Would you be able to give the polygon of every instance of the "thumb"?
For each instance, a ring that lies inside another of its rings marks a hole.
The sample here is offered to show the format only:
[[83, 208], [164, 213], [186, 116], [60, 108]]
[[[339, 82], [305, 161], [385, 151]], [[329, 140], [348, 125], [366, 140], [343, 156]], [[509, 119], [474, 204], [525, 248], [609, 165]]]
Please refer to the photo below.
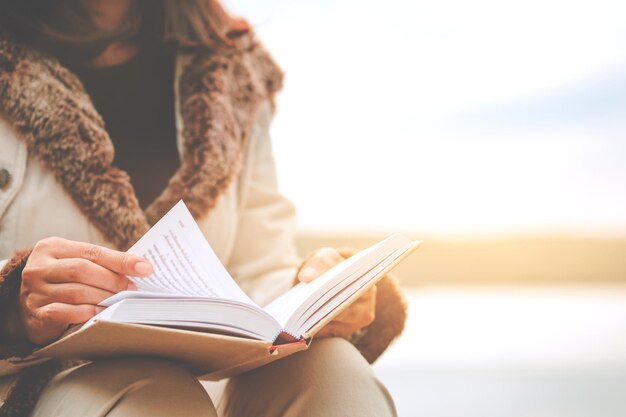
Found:
[[301, 282], [307, 283], [313, 281], [321, 274], [315, 266], [305, 264], [300, 270], [298, 274], [298, 280]]
[[315, 254], [305, 261], [298, 272], [297, 277], [300, 282], [308, 283], [316, 279], [325, 272], [345, 259], [340, 255], [336, 249], [332, 248], [320, 248]]

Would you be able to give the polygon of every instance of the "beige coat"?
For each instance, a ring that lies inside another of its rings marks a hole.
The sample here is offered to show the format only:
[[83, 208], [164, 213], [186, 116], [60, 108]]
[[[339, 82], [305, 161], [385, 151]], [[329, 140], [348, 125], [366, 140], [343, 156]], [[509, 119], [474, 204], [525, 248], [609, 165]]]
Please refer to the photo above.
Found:
[[[199, 225], [215, 252], [241, 287], [258, 303], [264, 304], [289, 287], [299, 261], [293, 242], [293, 232], [295, 212], [291, 203], [278, 192], [274, 164], [268, 130], [271, 114], [269, 105], [263, 104], [260, 110], [247, 145], [242, 170], [232, 181], [224, 193], [220, 195], [214, 208], [199, 220]], [[39, 240], [49, 236], [56, 236], [116, 248], [114, 244], [104, 237], [81, 211], [49, 170], [34, 156], [29, 154], [26, 144], [19, 140], [15, 132], [7, 122], [0, 117], [0, 168], [10, 173], [10, 182], [0, 195], [0, 259], [7, 259], [15, 249], [34, 246]]]
[[[271, 115], [269, 105], [262, 105], [247, 147], [242, 170], [219, 198], [215, 207], [204, 217], [200, 218], [199, 225], [205, 236], [222, 262], [241, 287], [258, 303], [263, 305], [290, 287], [299, 262], [293, 242], [295, 212], [292, 204], [278, 192], [274, 164], [268, 130]], [[10, 183], [2, 193], [0, 203], [0, 221], [2, 225], [0, 236], [0, 259], [8, 258], [15, 249], [31, 247], [44, 237], [55, 236], [116, 248], [89, 221], [54, 177], [34, 156], [28, 154], [25, 143], [21, 142], [5, 120], [0, 119], [0, 169], [6, 169], [11, 177]], [[3, 362], [0, 362], [0, 376], [3, 372]]]
[[[281, 87], [282, 75], [262, 46], [248, 38], [240, 49], [208, 54], [180, 55], [177, 59], [175, 86], [177, 137], [181, 166], [161, 195], [145, 211], [140, 208], [127, 175], [112, 165], [113, 149], [101, 119], [76, 77], [50, 57], [0, 36], [0, 261], [0, 306], [15, 294], [27, 254], [11, 257], [15, 249], [31, 247], [44, 237], [57, 236], [125, 250], [181, 198], [185, 201], [213, 249], [240, 286], [258, 303], [263, 305], [291, 286], [300, 263], [293, 241], [295, 212], [292, 204], [279, 193], [268, 130], [273, 110], [273, 95]], [[377, 298], [377, 319], [355, 344], [369, 361], [373, 361], [402, 330], [405, 317], [403, 301], [395, 283], [388, 278], [380, 283]], [[0, 339], [0, 395], [22, 370], [40, 362], [16, 353], [17, 348]], [[18, 408], [20, 395], [26, 399], [33, 396], [13, 391]]]

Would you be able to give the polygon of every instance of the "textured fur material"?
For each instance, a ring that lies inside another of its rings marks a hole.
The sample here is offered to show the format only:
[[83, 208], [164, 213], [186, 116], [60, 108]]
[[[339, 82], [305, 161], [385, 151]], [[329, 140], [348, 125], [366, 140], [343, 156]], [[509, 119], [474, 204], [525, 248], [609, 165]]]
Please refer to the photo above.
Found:
[[390, 344], [398, 338], [404, 329], [407, 315], [407, 303], [397, 280], [393, 274], [388, 274], [377, 284], [376, 303], [375, 320], [361, 332], [357, 338], [351, 340], [364, 357], [368, 360], [369, 363], [373, 363], [387, 349]]
[[254, 122], [259, 104], [264, 100], [271, 100], [282, 84], [282, 73], [262, 47], [251, 39], [243, 38], [239, 47], [217, 52], [197, 53], [182, 73], [179, 81], [180, 105], [184, 129], [183, 154], [181, 165], [162, 194], [143, 212], [140, 208], [127, 174], [112, 165], [114, 150], [101, 118], [95, 109], [77, 77], [52, 58], [12, 41], [6, 37], [0, 37], [0, 109], [35, 155], [50, 169], [81, 210], [107, 239], [120, 249], [126, 250], [157, 220], [179, 200], [184, 199], [192, 214], [197, 218], [207, 214], [239, 169], [250, 129]]
[[259, 102], [269, 98], [273, 100], [274, 93], [282, 87], [282, 73], [259, 44], [251, 44], [241, 51], [219, 54], [196, 55], [181, 76], [179, 88], [181, 113], [184, 121], [184, 155], [181, 166], [165, 190], [147, 210], [148, 220], [153, 223], [163, 216], [182, 197], [196, 219], [206, 214], [214, 206], [220, 194], [226, 189], [234, 175], [239, 171], [249, 132], [254, 123]]
[[35, 155], [46, 165], [84, 213], [104, 235], [108, 239], [119, 248], [126, 248], [149, 227], [135, 196], [127, 174], [111, 165], [113, 158], [113, 146], [104, 128], [103, 121], [96, 111], [78, 79], [53, 59], [33, 50], [12, 42], [6, 38], [0, 38], [0, 109], [28, 146], [29, 152]]
[[[0, 317], [6, 317], [8, 308], [14, 308], [17, 295], [21, 285], [21, 273], [31, 252], [30, 250], [17, 250], [0, 271]], [[29, 355], [34, 349], [34, 345], [27, 343], [11, 343], [8, 337], [0, 332], [0, 360], [16, 357], [24, 357]]]
[[[24, 417], [28, 416], [40, 392], [47, 383], [61, 368], [58, 361], [49, 361], [25, 370], [20, 375], [16, 383], [11, 390], [0, 410], [0, 417]], [[7, 308], [13, 307], [21, 284], [21, 274], [30, 254], [31, 250], [20, 250], [15, 252], [0, 272], [0, 317], [5, 317]], [[0, 360], [9, 359], [15, 357], [27, 357], [35, 348], [35, 344], [19, 342], [13, 344], [6, 335], [0, 333]]]

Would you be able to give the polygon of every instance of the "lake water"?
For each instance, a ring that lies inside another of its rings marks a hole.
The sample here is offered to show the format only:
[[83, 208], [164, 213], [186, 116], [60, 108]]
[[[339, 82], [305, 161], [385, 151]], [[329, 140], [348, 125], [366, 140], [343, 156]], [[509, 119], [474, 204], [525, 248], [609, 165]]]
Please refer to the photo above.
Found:
[[626, 286], [514, 287], [466, 287], [426, 288], [409, 291], [410, 306], [407, 327], [402, 337], [373, 367], [394, 396], [400, 416], [527, 417], [621, 417], [626, 416]]

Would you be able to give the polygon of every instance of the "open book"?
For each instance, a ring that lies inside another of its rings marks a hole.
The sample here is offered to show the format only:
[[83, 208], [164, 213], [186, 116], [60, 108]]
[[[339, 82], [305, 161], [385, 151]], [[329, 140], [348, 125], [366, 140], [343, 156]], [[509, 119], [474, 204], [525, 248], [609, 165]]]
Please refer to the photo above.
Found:
[[[128, 251], [150, 261], [154, 267], [153, 275], [145, 278], [128, 277], [137, 285], [138, 290], [121, 292], [101, 303], [106, 309], [94, 317], [77, 331], [35, 353], [41, 356], [90, 359], [115, 355], [142, 354], [170, 357], [200, 368], [199, 374], [211, 374], [214, 379], [235, 374], [273, 360], [282, 345], [285, 354], [304, 349], [317, 331], [364, 293], [419, 244], [401, 235], [396, 234], [358, 253], [332, 268], [310, 283], [296, 285], [263, 308], [248, 297], [229, 274], [209, 245], [184, 203], [180, 201]], [[241, 362], [227, 357], [233, 350], [245, 356], [246, 351], [253, 357]], [[266, 354], [260, 354], [259, 345]], [[193, 352], [183, 353], [191, 347]]]

